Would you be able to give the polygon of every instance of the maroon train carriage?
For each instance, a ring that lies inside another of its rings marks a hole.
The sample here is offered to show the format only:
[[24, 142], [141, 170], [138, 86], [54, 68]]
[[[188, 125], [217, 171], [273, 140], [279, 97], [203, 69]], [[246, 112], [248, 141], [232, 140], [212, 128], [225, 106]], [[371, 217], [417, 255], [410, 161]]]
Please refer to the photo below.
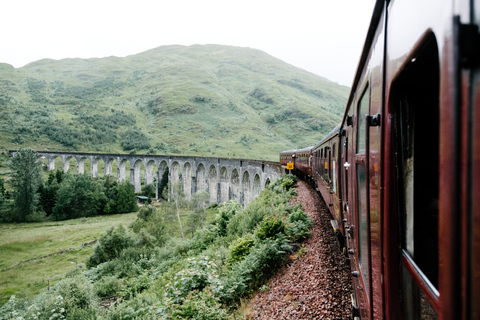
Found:
[[293, 172], [297, 174], [302, 176], [305, 180], [311, 180], [312, 170], [311, 164], [312, 158], [312, 150], [313, 146], [304, 148], [284, 151], [280, 153], [280, 161], [281, 165], [284, 165], [286, 170], [288, 170], [287, 165], [289, 163], [293, 163]]
[[311, 165], [314, 179], [338, 225], [339, 233], [345, 236], [344, 245], [350, 261], [354, 291], [352, 302], [355, 316], [364, 319], [480, 319], [480, 61], [480, 0], [392, 0], [376, 2], [370, 26], [340, 128], [313, 148]]

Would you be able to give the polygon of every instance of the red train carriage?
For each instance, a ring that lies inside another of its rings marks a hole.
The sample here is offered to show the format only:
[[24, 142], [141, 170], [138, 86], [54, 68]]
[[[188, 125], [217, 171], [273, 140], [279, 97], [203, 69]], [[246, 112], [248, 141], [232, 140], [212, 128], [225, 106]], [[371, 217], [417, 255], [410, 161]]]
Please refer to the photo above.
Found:
[[396, 0], [376, 2], [370, 27], [341, 125], [312, 149], [312, 173], [316, 183], [337, 222], [339, 231], [345, 236], [344, 245], [351, 263], [354, 292], [352, 300], [356, 316], [363, 319], [480, 319], [480, 175], [480, 0]]
[[307, 180], [311, 179], [312, 167], [311, 168], [312, 154], [312, 146], [300, 149], [290, 150], [284, 151], [280, 153], [280, 163], [285, 166], [289, 163], [293, 163], [294, 167], [294, 171], [298, 174], [301, 174], [304, 179]]
[[[334, 221], [332, 221], [332, 226], [337, 233], [343, 233], [343, 229], [339, 228], [342, 224], [342, 215], [340, 191], [341, 183], [339, 174], [340, 172], [339, 166], [341, 154], [340, 152], [341, 148], [339, 140], [339, 133], [340, 125], [335, 128], [316, 145], [312, 148], [312, 176], [318, 190], [328, 205]], [[343, 246], [343, 236], [338, 238]]]

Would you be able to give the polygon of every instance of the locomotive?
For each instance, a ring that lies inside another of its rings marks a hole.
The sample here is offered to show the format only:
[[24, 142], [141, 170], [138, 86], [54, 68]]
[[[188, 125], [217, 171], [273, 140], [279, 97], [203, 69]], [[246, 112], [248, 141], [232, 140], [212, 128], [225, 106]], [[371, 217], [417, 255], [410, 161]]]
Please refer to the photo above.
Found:
[[370, 25], [341, 123], [317, 144], [306, 148], [280, 152], [281, 165], [293, 164], [295, 171], [314, 183], [331, 212], [332, 225], [351, 268], [353, 285], [352, 306], [355, 319], [480, 319], [480, 59], [480, 0], [387, 0], [376, 1]]

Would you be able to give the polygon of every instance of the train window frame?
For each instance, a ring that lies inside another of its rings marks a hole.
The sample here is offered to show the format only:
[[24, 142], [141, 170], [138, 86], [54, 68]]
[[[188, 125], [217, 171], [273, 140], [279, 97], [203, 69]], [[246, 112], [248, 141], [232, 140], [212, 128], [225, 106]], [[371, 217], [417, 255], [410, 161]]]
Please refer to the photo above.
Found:
[[[356, 109], [357, 113], [356, 120], [355, 167], [356, 188], [357, 192], [356, 196], [357, 234], [358, 248], [357, 246], [358, 256], [358, 261], [360, 270], [368, 299], [370, 302], [371, 284], [371, 262], [370, 256], [369, 213], [368, 202], [369, 200], [367, 195], [368, 191], [368, 187], [366, 184], [366, 176], [368, 172], [366, 161], [366, 120], [365, 115], [370, 113], [370, 88], [368, 80], [363, 87], [360, 97], [357, 101]], [[363, 148], [360, 148], [359, 141], [363, 135]], [[362, 171], [364, 179], [362, 181]]]
[[439, 219], [438, 204], [439, 200], [440, 150], [439, 134], [440, 126], [440, 62], [438, 44], [433, 33], [426, 35], [393, 83], [391, 89], [391, 100], [394, 117], [393, 125], [395, 141], [397, 186], [397, 207], [399, 224], [400, 252], [402, 269], [401, 278], [404, 309], [414, 311], [417, 315], [430, 305], [438, 315], [440, 308], [439, 280], [440, 276], [439, 249]]

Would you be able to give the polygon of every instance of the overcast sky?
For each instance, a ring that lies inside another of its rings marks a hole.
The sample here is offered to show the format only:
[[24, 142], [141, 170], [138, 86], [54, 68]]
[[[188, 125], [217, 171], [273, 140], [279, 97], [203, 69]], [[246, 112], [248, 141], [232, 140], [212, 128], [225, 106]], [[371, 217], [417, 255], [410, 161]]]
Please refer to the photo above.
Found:
[[374, 0], [159, 0], [5, 0], [0, 2], [0, 62], [8, 63], [17, 68], [41, 59], [84, 58], [115, 56], [121, 57], [138, 53], [163, 45], [221, 44], [255, 48], [291, 64], [347, 86], [351, 85], [365, 39], [374, 5]]

